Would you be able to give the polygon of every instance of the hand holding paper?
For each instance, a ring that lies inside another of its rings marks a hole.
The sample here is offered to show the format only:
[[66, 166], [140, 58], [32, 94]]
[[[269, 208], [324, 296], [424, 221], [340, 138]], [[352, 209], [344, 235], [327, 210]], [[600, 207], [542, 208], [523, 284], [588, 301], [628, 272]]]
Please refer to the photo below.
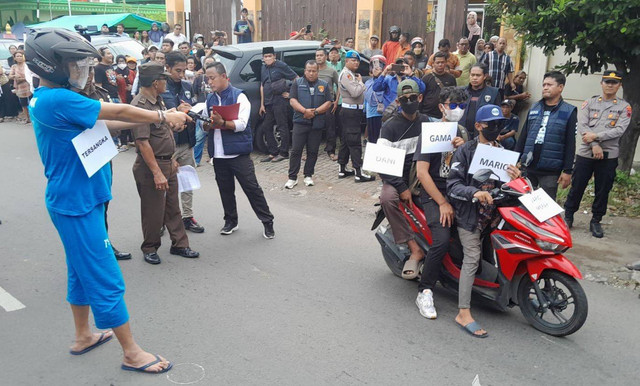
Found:
[[422, 125], [422, 134], [421, 153], [425, 154], [432, 153], [439, 153], [453, 151], [454, 147], [453, 142], [457, 134], [457, 122], [424, 122]]
[[469, 174], [473, 174], [481, 169], [490, 169], [499, 177], [500, 181], [507, 182], [512, 179], [507, 170], [509, 169], [509, 165], [516, 165], [520, 155], [519, 153], [501, 148], [483, 144], [478, 144], [468, 172]]

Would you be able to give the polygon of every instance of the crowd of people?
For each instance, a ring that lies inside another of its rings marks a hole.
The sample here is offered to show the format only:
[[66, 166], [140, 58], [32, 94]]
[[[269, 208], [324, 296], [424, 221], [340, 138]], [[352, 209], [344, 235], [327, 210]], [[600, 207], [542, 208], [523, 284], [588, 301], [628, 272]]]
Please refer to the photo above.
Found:
[[[416, 279], [421, 261], [425, 262], [415, 303], [423, 316], [432, 320], [437, 317], [432, 291], [455, 224], [464, 250], [456, 322], [477, 338], [488, 334], [470, 315], [471, 286], [480, 260], [481, 232], [496, 219], [496, 208], [488, 191], [499, 182], [477, 183], [467, 173], [478, 143], [520, 152], [522, 162], [507, 169], [511, 179], [524, 175], [555, 199], [558, 188], [572, 186], [565, 206], [565, 219], [570, 228], [590, 177], [595, 175], [596, 192], [590, 229], [595, 238], [604, 236], [600, 225], [617, 166], [618, 140], [629, 124], [631, 106], [617, 96], [623, 74], [611, 70], [602, 77], [602, 95], [586, 101], [579, 110], [562, 99], [566, 76], [554, 70], [544, 74], [542, 98], [530, 107], [522, 124], [518, 117], [531, 95], [523, 90], [526, 73], [516, 73], [503, 37], [492, 37], [485, 45], [470, 13], [467, 23], [469, 34], [457, 40], [455, 52], [449, 39], [441, 39], [434, 54], [425, 53], [425, 41], [391, 26], [386, 43], [374, 34], [362, 54], [370, 58], [369, 78], [365, 83], [358, 71], [362, 58], [352, 38], [323, 40], [300, 76], [276, 57], [274, 47], [263, 47], [259, 111], [265, 125], [277, 129], [265, 131], [269, 154], [261, 162], [290, 162], [285, 189], [295, 188], [302, 167], [304, 184], [311, 187], [324, 133], [327, 157], [338, 163], [338, 178], [352, 177], [356, 183], [376, 181], [362, 169], [363, 141], [362, 121], [366, 121], [365, 142], [406, 150], [403, 177], [382, 175], [381, 203], [397, 244], [407, 244], [411, 252], [401, 275], [406, 279]], [[214, 32], [212, 43], [197, 33], [191, 43], [177, 23], [171, 31], [154, 23], [151, 30], [133, 34], [145, 45], [145, 60], [113, 55], [107, 47], [96, 50], [76, 33], [56, 31], [29, 35], [26, 52], [16, 48], [9, 78], [27, 119], [32, 119], [48, 183], [46, 204], [64, 245], [69, 267], [69, 296], [78, 336], [71, 353], [82, 354], [117, 336], [125, 353], [123, 369], [154, 373], [171, 369], [169, 361], [144, 351], [133, 341], [123, 298], [124, 284], [116, 260], [130, 260], [132, 254], [116, 250], [109, 241], [106, 218], [113, 170], [104, 166], [95, 177], [87, 178], [70, 141], [78, 133], [104, 119], [122, 151], [134, 146], [137, 152], [133, 173], [141, 202], [142, 254], [147, 264], [160, 264], [161, 235], [167, 229], [171, 239], [170, 254], [196, 259], [200, 254], [190, 248], [187, 232], [204, 233], [193, 212], [193, 192], [178, 192], [177, 172], [180, 167], [198, 167], [206, 146], [225, 212], [221, 234], [230, 235], [239, 228], [234, 185], [239, 182], [262, 226], [265, 239], [275, 238], [274, 219], [257, 179], [250, 154], [253, 149], [251, 104], [244, 92], [231, 84], [225, 66], [214, 59], [212, 47], [226, 43], [226, 34]], [[421, 153], [422, 122], [458, 122], [453, 152], [426, 154]], [[422, 204], [433, 235], [433, 244], [426, 254], [417, 244], [399, 208], [399, 202]], [[244, 42], [251, 41], [254, 28], [244, 8], [233, 33]], [[99, 328], [113, 328], [113, 333], [92, 334], [87, 323], [90, 304]], [[63, 38], [77, 46], [75, 54], [56, 52], [56, 44]], [[238, 105], [237, 118], [224, 118], [216, 107]], [[185, 114], [202, 101], [207, 106], [195, 122]], [[311, 39], [309, 28], [291, 34], [291, 38]], [[75, 128], [57, 139], [51, 128]], [[46, 112], [62, 102], [63, 112], [52, 116]], [[111, 265], [96, 264], [108, 254]], [[53, 75], [35, 62], [57, 69]], [[27, 78], [41, 79], [38, 89]], [[582, 141], [576, 153], [576, 130]], [[291, 135], [288, 125], [291, 110], [293, 125]], [[126, 35], [121, 24], [116, 33]], [[102, 33], [111, 33], [105, 24]], [[91, 294], [82, 288], [95, 288]], [[305, 165], [301, 165], [305, 147]]]

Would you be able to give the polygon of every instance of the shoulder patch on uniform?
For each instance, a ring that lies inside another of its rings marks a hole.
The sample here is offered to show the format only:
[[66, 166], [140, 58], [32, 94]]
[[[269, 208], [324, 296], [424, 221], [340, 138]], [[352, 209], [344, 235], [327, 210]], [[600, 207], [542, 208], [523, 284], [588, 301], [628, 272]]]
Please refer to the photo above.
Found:
[[318, 85], [318, 90], [320, 93], [324, 93], [325, 89], [326, 88], [322, 85], [320, 85], [319, 87]]
[[630, 118], [632, 114], [632, 109], [630, 105], [627, 105], [626, 109], [627, 113], [627, 117]]
[[581, 108], [582, 109], [584, 109], [588, 104], [588, 100], [585, 100], [582, 105]]
[[350, 80], [353, 80], [353, 78], [351, 74], [347, 74], [347, 78]]

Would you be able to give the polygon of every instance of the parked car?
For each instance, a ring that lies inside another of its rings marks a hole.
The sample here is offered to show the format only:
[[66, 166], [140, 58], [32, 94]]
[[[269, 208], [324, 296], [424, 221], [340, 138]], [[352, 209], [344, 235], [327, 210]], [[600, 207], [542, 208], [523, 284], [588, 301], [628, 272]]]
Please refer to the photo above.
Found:
[[139, 42], [129, 37], [121, 37], [112, 33], [111, 35], [91, 35], [91, 44], [98, 49], [105, 47], [109, 48], [115, 59], [116, 56], [121, 55], [130, 56], [135, 58], [139, 61], [143, 59], [142, 51], [145, 47]]
[[14, 39], [0, 38], [0, 64], [3, 68], [5, 72], [9, 71], [10, 67], [7, 60], [11, 55], [8, 48], [12, 45], [18, 46], [23, 43], [21, 41]]
[[[250, 123], [254, 134], [254, 144], [257, 150], [266, 152], [267, 147], [264, 139], [263, 128], [261, 127], [262, 119], [259, 115], [262, 56], [262, 48], [268, 46], [273, 47], [277, 58], [290, 66], [293, 71], [302, 77], [306, 61], [315, 59], [315, 51], [320, 46], [320, 41], [290, 40], [258, 42], [214, 47], [215, 59], [224, 65], [231, 82], [234, 86], [243, 90], [251, 103]], [[358, 71], [366, 81], [369, 75], [369, 61], [364, 56]]]

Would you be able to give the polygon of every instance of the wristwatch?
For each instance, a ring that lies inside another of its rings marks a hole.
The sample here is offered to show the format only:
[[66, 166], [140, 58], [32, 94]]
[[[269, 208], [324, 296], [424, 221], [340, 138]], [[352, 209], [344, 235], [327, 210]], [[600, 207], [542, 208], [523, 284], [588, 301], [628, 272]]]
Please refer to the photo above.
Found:
[[314, 112], [314, 116], [317, 116], [318, 114], [317, 110], [314, 110], [313, 114]]

